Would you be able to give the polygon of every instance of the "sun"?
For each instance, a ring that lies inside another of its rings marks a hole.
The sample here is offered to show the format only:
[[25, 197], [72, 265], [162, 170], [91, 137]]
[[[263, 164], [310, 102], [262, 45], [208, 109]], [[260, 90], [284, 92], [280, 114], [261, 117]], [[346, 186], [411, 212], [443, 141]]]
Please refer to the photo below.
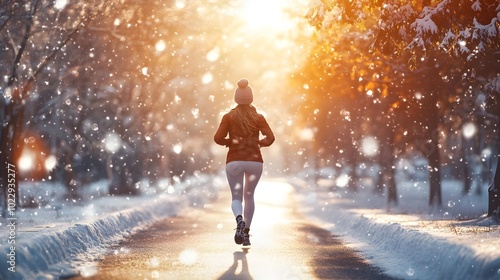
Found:
[[282, 0], [244, 0], [242, 7], [242, 16], [249, 31], [259, 32], [266, 31], [270, 31], [279, 32], [291, 28], [292, 23], [285, 13], [290, 4], [290, 1]]

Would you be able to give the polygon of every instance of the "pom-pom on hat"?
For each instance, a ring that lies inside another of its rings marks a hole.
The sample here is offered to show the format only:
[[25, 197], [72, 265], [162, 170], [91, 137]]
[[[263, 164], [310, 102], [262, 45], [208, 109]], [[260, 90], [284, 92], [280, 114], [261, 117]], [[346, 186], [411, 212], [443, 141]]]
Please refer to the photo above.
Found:
[[237, 83], [238, 86], [235, 91], [234, 99], [237, 104], [244, 105], [248, 105], [252, 103], [253, 101], [253, 94], [252, 90], [250, 86], [248, 86], [249, 82], [247, 79], [240, 79]]

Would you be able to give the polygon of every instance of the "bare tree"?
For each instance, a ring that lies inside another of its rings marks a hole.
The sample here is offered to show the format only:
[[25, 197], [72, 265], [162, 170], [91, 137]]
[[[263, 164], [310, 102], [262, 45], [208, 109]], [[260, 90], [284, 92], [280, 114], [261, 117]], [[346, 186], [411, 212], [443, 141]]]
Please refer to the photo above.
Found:
[[[76, 4], [69, 7], [55, 7], [53, 1], [34, 0], [24, 1], [4, 1], [1, 12], [4, 20], [0, 22], [0, 37], [6, 44], [7, 55], [0, 58], [4, 64], [11, 66], [7, 70], [7, 78], [5, 84], [0, 86], [2, 92], [0, 106], [1, 117], [3, 122], [0, 128], [0, 163], [14, 165], [18, 160], [21, 154], [21, 144], [23, 140], [23, 132], [29, 116], [25, 116], [26, 105], [27, 101], [37, 88], [37, 79], [69, 42], [98, 14], [105, 11], [105, 1], [97, 2], [93, 5]], [[4, 215], [7, 204], [8, 169], [4, 168], [0, 171], [1, 177], [1, 185], [4, 192]], [[17, 203], [19, 203], [18, 180], [15, 180], [15, 191]]]

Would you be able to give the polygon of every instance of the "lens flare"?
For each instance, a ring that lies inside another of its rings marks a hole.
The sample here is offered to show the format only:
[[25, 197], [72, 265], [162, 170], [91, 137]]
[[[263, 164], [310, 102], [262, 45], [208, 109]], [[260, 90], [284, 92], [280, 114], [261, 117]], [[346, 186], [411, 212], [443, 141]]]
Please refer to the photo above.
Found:
[[32, 152], [28, 150], [24, 150], [18, 162], [18, 164], [20, 171], [26, 172], [32, 170], [35, 166], [35, 154]]
[[186, 249], [180, 253], [179, 257], [179, 261], [183, 264], [187, 266], [191, 266], [191, 265], [195, 264], [198, 258], [198, 254], [195, 250], [191, 249]]
[[361, 147], [362, 153], [366, 156], [371, 157], [376, 156], [379, 150], [379, 145], [378, 141], [375, 137], [369, 136], [362, 138], [361, 143]]

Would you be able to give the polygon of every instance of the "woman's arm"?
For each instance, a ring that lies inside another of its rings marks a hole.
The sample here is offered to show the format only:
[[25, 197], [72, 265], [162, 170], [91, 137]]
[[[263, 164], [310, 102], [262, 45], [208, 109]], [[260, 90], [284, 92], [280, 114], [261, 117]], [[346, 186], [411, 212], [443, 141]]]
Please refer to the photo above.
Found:
[[219, 127], [214, 136], [214, 140], [217, 144], [229, 147], [231, 140], [225, 137], [228, 135], [229, 129], [229, 120], [227, 115], [224, 115], [219, 126]]
[[259, 140], [259, 145], [262, 147], [267, 147], [271, 145], [275, 140], [275, 137], [272, 131], [265, 118], [261, 115], [259, 119], [259, 128], [260, 132], [264, 135], [264, 139]]

